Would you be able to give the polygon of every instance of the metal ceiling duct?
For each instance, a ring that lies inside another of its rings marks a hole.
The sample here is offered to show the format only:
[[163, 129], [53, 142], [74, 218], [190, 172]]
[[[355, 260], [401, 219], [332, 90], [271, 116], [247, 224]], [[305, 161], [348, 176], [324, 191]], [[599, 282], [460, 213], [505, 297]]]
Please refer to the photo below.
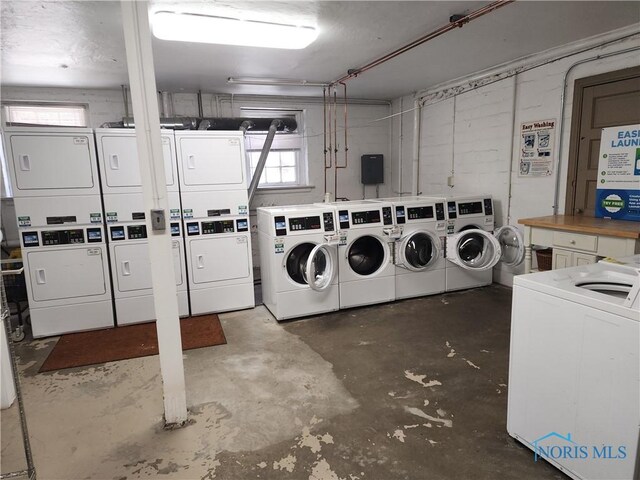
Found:
[[[274, 120], [278, 120], [277, 132], [294, 132], [297, 128], [297, 123], [295, 119], [290, 117], [276, 118], [257, 118], [235, 117], [207, 117], [203, 118], [193, 117], [167, 117], [160, 119], [161, 128], [177, 130], [217, 130], [228, 131], [239, 130], [255, 132], [260, 131], [269, 131]], [[102, 125], [106, 128], [135, 128], [135, 123], [133, 117], [126, 117], [120, 122], [108, 122]]]

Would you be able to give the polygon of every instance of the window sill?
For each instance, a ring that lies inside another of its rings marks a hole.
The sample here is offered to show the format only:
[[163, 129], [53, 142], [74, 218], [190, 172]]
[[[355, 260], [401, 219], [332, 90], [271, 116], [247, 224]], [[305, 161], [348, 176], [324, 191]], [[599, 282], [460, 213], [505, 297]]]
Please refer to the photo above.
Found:
[[256, 191], [256, 195], [264, 194], [279, 193], [303, 193], [312, 191], [316, 187], [313, 185], [298, 185], [294, 186], [285, 186], [263, 187], [258, 187]]

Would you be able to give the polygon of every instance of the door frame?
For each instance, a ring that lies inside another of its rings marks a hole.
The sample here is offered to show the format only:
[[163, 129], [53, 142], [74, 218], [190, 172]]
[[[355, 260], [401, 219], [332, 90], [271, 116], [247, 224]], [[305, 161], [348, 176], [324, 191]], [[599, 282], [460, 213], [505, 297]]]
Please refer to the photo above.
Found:
[[575, 207], [576, 184], [578, 169], [578, 155], [580, 140], [581, 119], [584, 95], [584, 91], [586, 88], [622, 80], [640, 77], [640, 67], [631, 67], [620, 70], [605, 73], [593, 76], [576, 79], [574, 83], [573, 96], [573, 102], [571, 118], [570, 145], [568, 159], [568, 166], [566, 183], [565, 206], [564, 214], [573, 216]]

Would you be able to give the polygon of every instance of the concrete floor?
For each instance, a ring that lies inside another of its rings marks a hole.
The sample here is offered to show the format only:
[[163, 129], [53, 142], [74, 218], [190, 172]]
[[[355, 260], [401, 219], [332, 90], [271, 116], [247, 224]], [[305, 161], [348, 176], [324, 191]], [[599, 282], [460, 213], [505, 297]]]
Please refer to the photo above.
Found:
[[[103, 479], [126, 480], [137, 478], [218, 479], [392, 480], [397, 479], [566, 479], [544, 461], [533, 462], [533, 453], [507, 436], [506, 423], [509, 332], [511, 290], [493, 285], [486, 288], [358, 309], [280, 324], [276, 323], [265, 308], [220, 315], [229, 344], [184, 352], [191, 426], [170, 432], [162, 430], [162, 397], [157, 356], [45, 374], [35, 373], [55, 343], [52, 339], [23, 343], [19, 348], [24, 394], [39, 479]], [[2, 411], [2, 472], [23, 468], [16, 408]]]

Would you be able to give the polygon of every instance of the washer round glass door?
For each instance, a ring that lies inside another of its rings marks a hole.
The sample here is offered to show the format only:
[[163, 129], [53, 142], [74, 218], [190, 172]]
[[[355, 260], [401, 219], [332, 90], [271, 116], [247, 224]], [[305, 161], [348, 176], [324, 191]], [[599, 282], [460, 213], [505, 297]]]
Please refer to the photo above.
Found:
[[463, 231], [447, 239], [447, 258], [463, 268], [471, 270], [488, 270], [497, 264], [502, 254], [500, 244], [496, 238], [490, 233], [479, 229], [470, 229], [472, 230]]
[[410, 234], [400, 243], [400, 259], [403, 266], [414, 271], [421, 271], [426, 269], [439, 258], [440, 254], [439, 242], [438, 238], [427, 232], [419, 231]]
[[306, 270], [309, 257], [311, 253], [317, 245], [312, 243], [303, 243], [294, 247], [287, 256], [285, 265], [289, 278], [298, 284], [305, 285], [307, 284], [306, 277]]
[[519, 230], [513, 226], [507, 225], [499, 228], [494, 234], [500, 244], [502, 255], [500, 259], [501, 262], [508, 266], [514, 266], [519, 264], [523, 261], [525, 253], [524, 240]]
[[330, 286], [334, 276], [334, 263], [328, 245], [317, 245], [309, 254], [305, 268], [304, 277], [307, 283], [313, 290], [320, 291], [324, 290]]
[[347, 252], [347, 258], [349, 265], [354, 272], [363, 276], [368, 276], [373, 274], [378, 271], [383, 264], [385, 259], [385, 252], [384, 247], [380, 240], [373, 236], [367, 235], [358, 238], [352, 243]]

